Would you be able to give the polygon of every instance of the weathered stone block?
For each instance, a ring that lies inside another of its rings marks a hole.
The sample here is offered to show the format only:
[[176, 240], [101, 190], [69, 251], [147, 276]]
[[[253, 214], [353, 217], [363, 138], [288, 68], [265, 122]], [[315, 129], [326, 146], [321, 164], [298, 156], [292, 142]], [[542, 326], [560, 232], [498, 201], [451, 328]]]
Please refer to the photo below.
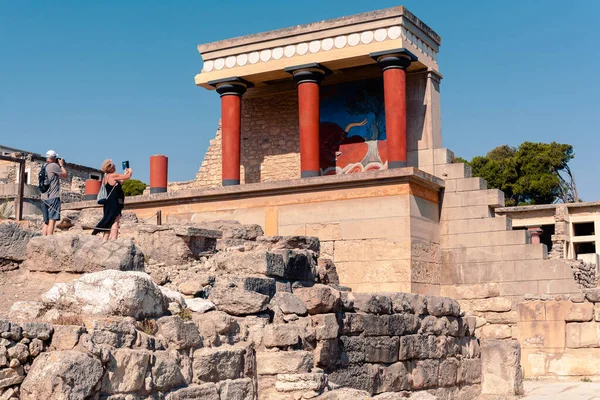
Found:
[[[344, 368], [337, 368], [328, 375], [328, 379], [331, 383], [342, 387], [363, 390], [373, 395], [376, 392], [379, 370], [378, 366], [370, 364], [364, 364], [360, 365], [350, 365]], [[340, 397], [344, 399], [349, 397]]]
[[408, 362], [398, 362], [390, 365], [375, 365], [378, 369], [378, 375], [377, 384], [375, 390], [376, 393], [393, 392], [398, 392], [410, 389], [411, 380], [412, 378], [409, 369], [410, 366]]
[[453, 316], [458, 317], [460, 314], [460, 305], [455, 300], [448, 298], [444, 297], [432, 296], [427, 296], [427, 310], [430, 315], [437, 316]]
[[459, 366], [459, 361], [455, 358], [449, 358], [441, 361], [439, 369], [439, 385], [446, 387], [455, 386], [457, 383], [458, 370]]
[[[18, 367], [16, 368], [6, 368], [0, 370], [0, 389], [10, 386], [20, 384], [25, 378], [25, 374], [22, 367]], [[28, 397], [32, 400], [34, 398]]]
[[45, 323], [31, 322], [25, 322], [21, 324], [22, 328], [22, 333], [23, 337], [31, 339], [36, 338], [45, 341], [51, 338], [53, 331], [53, 327], [49, 324]]
[[507, 312], [502, 312], [498, 313], [494, 312], [489, 312], [485, 314], [485, 318], [488, 323], [493, 324], [517, 324], [517, 311], [509, 311]]
[[366, 313], [375, 314], [390, 314], [392, 310], [392, 303], [390, 298], [386, 296], [382, 295], [362, 293], [352, 293], [348, 296], [354, 296], [354, 307], [355, 311]]
[[205, 383], [207, 384], [195, 385], [191, 385], [187, 387], [179, 389], [175, 391], [168, 394], [165, 398], [165, 400], [189, 400], [193, 399], [212, 400], [220, 400], [220, 398], [217, 387], [214, 383]]
[[299, 327], [293, 324], [273, 324], [266, 327], [263, 338], [263, 344], [267, 347], [285, 347], [298, 345], [301, 334]]
[[474, 359], [467, 359], [469, 358], [461, 360], [457, 378], [458, 383], [463, 384], [473, 384], [481, 382], [482, 366], [481, 359], [476, 358]]
[[573, 303], [568, 300], [562, 300], [560, 301], [546, 301], [545, 308], [546, 312], [545, 318], [549, 321], [564, 321], [567, 315], [570, 311]]
[[22, 400], [52, 399], [65, 398], [85, 398], [91, 396], [94, 389], [104, 374], [102, 363], [96, 358], [78, 351], [72, 351], [49, 352], [40, 354], [33, 363], [27, 377], [22, 383], [20, 394]]
[[[521, 349], [518, 341], [514, 340], [506, 341], [491, 340], [485, 342], [482, 348], [481, 363], [482, 376], [481, 380], [482, 394], [488, 395], [509, 396], [519, 395], [523, 394], [522, 375], [520, 362], [521, 358]], [[467, 360], [463, 360], [461, 364], [461, 370], [463, 365]]]
[[339, 332], [339, 327], [337, 319], [335, 314], [320, 314], [311, 316], [312, 326], [315, 328], [316, 340], [337, 339]]
[[428, 336], [424, 335], [408, 335], [399, 337], [399, 360], [404, 360], [423, 359], [428, 358], [429, 352]]
[[271, 277], [302, 281], [314, 281], [314, 266], [313, 257], [305, 250], [278, 250], [268, 251], [254, 250], [256, 251], [238, 252], [223, 252], [216, 255], [213, 262], [215, 263], [218, 270], [234, 274], [243, 275], [253, 275], [257, 274], [264, 275]]
[[593, 320], [594, 310], [594, 305], [591, 303], [573, 303], [570, 309], [570, 312], [566, 315], [565, 320], [568, 322], [587, 322]]
[[123, 392], [134, 392], [143, 388], [147, 370], [148, 370], [152, 354], [150, 351], [144, 351], [125, 349], [117, 349], [111, 353], [107, 366], [107, 370], [102, 383], [102, 391], [106, 393], [113, 394]]
[[339, 344], [337, 339], [332, 339], [330, 340], [322, 340], [318, 341], [314, 352], [315, 362], [315, 366], [323, 368], [328, 369], [336, 365], [337, 361], [339, 358]]
[[427, 313], [427, 297], [418, 294], [408, 293], [386, 293], [387, 296], [391, 298], [392, 302], [393, 311], [396, 313], [412, 313], [418, 315], [423, 315]]
[[316, 284], [313, 286], [294, 289], [294, 294], [300, 298], [304, 302], [309, 314], [318, 314], [336, 312], [339, 310], [341, 302], [340, 292], [328, 286], [320, 284]]
[[202, 340], [196, 324], [190, 321], [186, 322], [178, 316], [168, 316], [157, 319], [158, 331], [158, 335], [162, 336], [173, 348], [178, 349], [196, 348], [202, 346]]
[[276, 390], [280, 392], [311, 391], [320, 392], [325, 388], [327, 381], [325, 373], [303, 373], [301, 374], [279, 374], [277, 377], [277, 381], [275, 385]]
[[518, 322], [519, 334], [519, 341], [523, 349], [538, 348], [550, 348], [559, 349], [565, 347], [565, 331], [566, 329], [564, 321], [534, 321], [530, 322]]
[[291, 293], [281, 292], [277, 292], [273, 297], [269, 303], [273, 306], [278, 306], [284, 314], [291, 314], [304, 315], [307, 313], [307, 309], [303, 301], [297, 296]]
[[40, 235], [40, 233], [25, 229], [17, 224], [9, 223], [2, 223], [0, 226], [0, 260], [5, 259], [15, 261], [24, 261], [28, 257], [26, 252], [28, 243], [31, 239]]
[[479, 329], [479, 337], [485, 339], [501, 339], [508, 338], [512, 337], [512, 333], [511, 329], [509, 325], [501, 324], [487, 324]]
[[153, 353], [152, 369], [153, 386], [162, 391], [166, 391], [185, 384], [186, 380], [182, 372], [180, 365], [180, 360], [181, 356], [175, 351], [157, 351]]
[[480, 353], [480, 344], [478, 339], [473, 337], [463, 337], [458, 339], [460, 348], [460, 355], [465, 358], [475, 358], [479, 357]]
[[219, 383], [218, 387], [219, 387], [220, 400], [235, 400], [254, 399], [254, 386], [251, 378], [245, 378], [244, 379], [228, 380]]
[[256, 353], [257, 374], [262, 375], [292, 374], [309, 372], [313, 367], [313, 353], [306, 351], [261, 351]]
[[340, 360], [343, 365], [361, 363], [365, 361], [365, 337], [361, 336], [341, 336], [340, 339], [341, 346], [340, 351]]
[[584, 323], [566, 323], [566, 347], [571, 348], [579, 348], [600, 347], [600, 323], [592, 322], [588, 322]]
[[438, 386], [439, 364], [439, 360], [420, 360], [412, 362], [412, 375], [413, 389], [417, 390], [422, 389], [432, 388]]
[[[449, 330], [449, 320], [445, 317], [439, 318], [432, 316], [426, 316], [420, 318], [420, 327], [418, 332], [421, 334], [426, 334], [437, 335], [448, 334]], [[449, 317], [453, 318], [456, 326], [453, 325], [453, 329], [455, 328], [457, 334], [458, 332], [458, 323], [456, 317]]]
[[342, 317], [341, 324], [341, 333], [344, 335], [358, 335], [364, 331], [364, 321], [363, 319], [364, 315], [360, 314], [349, 313], [345, 313]]
[[233, 315], [243, 315], [254, 314], [259, 312], [265, 310], [269, 297], [259, 293], [235, 287], [228, 287], [216, 286], [210, 292], [209, 299], [216, 305], [217, 309]]
[[94, 236], [83, 236], [69, 233], [58, 235], [32, 237], [27, 246], [27, 257], [23, 266], [32, 271], [88, 273], [107, 270], [144, 271], [144, 256], [139, 247], [135, 246], [132, 240], [123, 238], [105, 242], [99, 242]]
[[507, 298], [501, 297], [496, 297], [492, 298], [482, 299], [472, 301], [472, 307], [473, 311], [484, 312], [506, 312], [511, 310], [512, 305], [511, 301]]
[[600, 288], [594, 288], [590, 289], [586, 289], [584, 290], [585, 298], [589, 301], [595, 303], [600, 302]]
[[380, 337], [369, 337], [365, 339], [365, 362], [382, 363], [390, 364], [398, 361], [399, 349], [399, 341], [398, 337], [389, 337], [384, 336]]
[[193, 380], [195, 383], [206, 382], [217, 382], [222, 380], [243, 378], [244, 368], [244, 357], [245, 349], [241, 347], [226, 346], [215, 348], [204, 348], [194, 351], [193, 356]]

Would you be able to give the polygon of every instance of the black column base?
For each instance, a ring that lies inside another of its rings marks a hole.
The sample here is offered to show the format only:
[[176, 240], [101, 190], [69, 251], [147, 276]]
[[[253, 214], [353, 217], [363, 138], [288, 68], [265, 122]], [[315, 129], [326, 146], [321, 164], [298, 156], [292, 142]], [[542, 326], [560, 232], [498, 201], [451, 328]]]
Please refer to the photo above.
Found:
[[302, 171], [301, 174], [301, 178], [307, 178], [321, 176], [320, 171]]
[[84, 195], [83, 201], [84, 200], [96, 200], [98, 195], [96, 194], [88, 194]]
[[232, 179], [223, 179], [222, 182], [222, 186], [231, 186], [240, 185], [240, 180]]
[[404, 168], [407, 167], [407, 162], [405, 161], [388, 161], [388, 169]]
[[150, 194], [163, 193], [167, 192], [167, 188], [157, 187], [151, 187], [150, 190]]

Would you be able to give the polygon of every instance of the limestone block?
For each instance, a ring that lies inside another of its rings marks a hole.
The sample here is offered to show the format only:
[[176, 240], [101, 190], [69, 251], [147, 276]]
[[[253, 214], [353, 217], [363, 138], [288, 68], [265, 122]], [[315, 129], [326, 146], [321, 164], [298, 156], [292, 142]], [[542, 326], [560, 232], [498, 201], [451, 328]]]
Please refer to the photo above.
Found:
[[399, 239], [368, 239], [364, 240], [340, 240], [335, 242], [335, 251], [334, 262], [363, 261], [375, 261], [386, 260], [409, 259], [410, 255], [410, 241]]
[[402, 335], [416, 333], [419, 327], [419, 320], [415, 315], [406, 313], [407, 314], [380, 315], [380, 316], [365, 314], [360, 315], [362, 322], [365, 336], [384, 336], [388, 335], [393, 336], [400, 336]]
[[510, 311], [512, 307], [512, 303], [509, 299], [502, 297], [494, 297], [492, 298], [484, 299], [480, 299], [472, 301], [471, 306], [473, 311], [484, 312], [505, 312]]
[[439, 368], [439, 360], [420, 360], [412, 362], [412, 388], [416, 390], [430, 388], [438, 386]]
[[293, 324], [271, 324], [266, 327], [263, 338], [263, 344], [267, 347], [281, 347], [296, 346], [299, 342], [301, 334], [298, 326]]
[[221, 252], [214, 256], [211, 260], [217, 270], [239, 275], [264, 275], [270, 277], [306, 281], [314, 281], [314, 272], [313, 257], [309, 255], [306, 250], [274, 250], [270, 251], [258, 250], [253, 251], [235, 252]]
[[257, 373], [260, 375], [290, 374], [310, 372], [313, 367], [313, 353], [308, 351], [260, 351], [256, 353]]
[[546, 320], [551, 321], [564, 321], [571, 310], [572, 302], [568, 300], [563, 300], [559, 301], [546, 301], [545, 304], [546, 316]]
[[243, 379], [229, 380], [224, 381], [219, 383], [219, 399], [224, 400], [253, 399], [255, 390], [254, 389], [254, 385], [251, 378], [244, 378]]
[[270, 302], [271, 305], [275, 305], [279, 307], [284, 314], [290, 314], [305, 315], [307, 311], [306, 307], [301, 299], [297, 296], [291, 293], [281, 292], [277, 292], [273, 297]]
[[456, 285], [444, 285], [441, 290], [441, 295], [455, 299], [482, 299], [500, 296], [499, 287], [497, 283], [477, 283], [479, 284]]
[[318, 260], [318, 263], [316, 269], [316, 274], [319, 283], [328, 284], [339, 284], [339, 278], [335, 264], [332, 259], [333, 259], [333, 252], [331, 252], [328, 258], [323, 258], [326, 256], [322, 255]]
[[[446, 317], [439, 318], [432, 316], [426, 316], [423, 318], [421, 318], [419, 332], [421, 334], [445, 335], [449, 334], [450, 327], [452, 326], [453, 332], [456, 336], [458, 334], [459, 326], [458, 319], [454, 317]], [[452, 322], [448, 319], [452, 318]], [[463, 333], [464, 335], [464, 328]]]
[[459, 361], [455, 358], [448, 358], [440, 362], [439, 373], [439, 385], [447, 387], [455, 386], [457, 382], [458, 371], [459, 367]]
[[490, 340], [485, 342], [481, 349], [482, 375], [481, 384], [482, 390], [482, 394], [486, 394], [502, 396], [511, 396], [523, 394], [522, 373], [520, 364], [521, 356], [521, 349], [518, 341], [515, 340], [505, 341]]
[[364, 315], [360, 314], [348, 313], [344, 313], [341, 322], [341, 333], [344, 335], [357, 335], [363, 332], [365, 324], [364, 319]]
[[517, 315], [518, 321], [542, 321], [546, 320], [546, 310], [545, 303], [540, 301], [535, 302], [522, 302], [517, 305]]
[[482, 368], [482, 359], [478, 358], [474, 358], [468, 359], [469, 358], [461, 360], [460, 365], [457, 376], [457, 382], [463, 384], [472, 384], [481, 382]]
[[338, 337], [339, 331], [339, 327], [337, 319], [335, 314], [322, 314], [311, 316], [311, 321], [312, 325], [315, 329], [316, 340], [334, 339]]
[[135, 245], [131, 239], [122, 238], [115, 240], [104, 242], [93, 236], [84, 236], [68, 233], [58, 235], [32, 237], [27, 246], [27, 258], [23, 266], [32, 271], [85, 273], [109, 270], [136, 271], [144, 271], [144, 256], [140, 248]]
[[181, 370], [180, 363], [181, 356], [175, 351], [155, 351], [153, 353], [152, 370], [153, 384], [158, 390], [165, 391], [169, 390], [175, 387], [181, 386], [185, 384], [186, 380]]
[[449, 163], [447, 164], [434, 165], [434, 175], [435, 175], [444, 179], [452, 179], [471, 178], [471, 167], [463, 163]]
[[565, 320], [568, 322], [584, 322], [591, 321], [593, 317], [594, 313], [594, 305], [591, 303], [574, 303], [571, 307], [570, 312], [566, 316]]
[[398, 361], [399, 349], [399, 341], [398, 337], [392, 337], [383, 336], [379, 337], [369, 337], [365, 339], [365, 362], [382, 363], [390, 364]]
[[304, 302], [309, 314], [318, 314], [338, 311], [341, 304], [340, 292], [332, 288], [332, 287], [320, 284], [316, 284], [311, 287], [302, 287], [294, 290], [294, 294], [300, 298]]
[[[487, 189], [487, 183], [484, 179], [477, 177], [469, 178], [456, 179], [454, 188], [450, 185], [450, 189], [453, 189], [458, 192]], [[448, 182], [452, 182], [454, 180], [447, 180], [446, 183], [448, 185]], [[446, 188], [448, 191], [448, 186]]]
[[[341, 239], [341, 235], [339, 223], [310, 223], [305, 225], [305, 234], [308, 236], [313, 236], [317, 237], [322, 241], [330, 241], [337, 240]], [[323, 253], [323, 248], [321, 248], [321, 252]]]
[[215, 286], [210, 292], [209, 300], [213, 302], [217, 308], [217, 309], [233, 315], [243, 315], [254, 314], [264, 310], [269, 299], [266, 295], [236, 287]]
[[200, 335], [197, 325], [191, 321], [184, 321], [180, 316], [167, 316], [161, 318], [156, 321], [158, 326], [158, 335], [163, 338], [169, 345], [178, 350], [185, 349], [194, 348], [202, 346], [202, 338]]
[[244, 370], [244, 357], [245, 349], [241, 347], [229, 346], [223, 346], [216, 348], [204, 348], [194, 351], [193, 356], [193, 379], [195, 383], [210, 382], [216, 382], [228, 379], [237, 379], [242, 377]]
[[187, 387], [182, 388], [169, 393], [165, 398], [165, 400], [185, 400], [192, 399], [215, 400], [220, 400], [220, 398], [217, 387], [214, 383], [205, 383], [207, 384], [195, 385], [191, 385]]
[[385, 294], [392, 299], [393, 312], [398, 313], [403, 313], [403, 312], [416, 314], [417, 315], [422, 315], [427, 313], [427, 308], [426, 297], [419, 294], [409, 293], [399, 293], [391, 293]]
[[339, 343], [337, 339], [332, 339], [328, 340], [321, 340], [317, 342], [317, 345], [314, 351], [314, 356], [315, 366], [323, 368], [328, 369], [336, 365], [337, 361], [339, 358], [340, 349], [339, 348]]
[[571, 348], [577, 348], [600, 347], [600, 324], [595, 322], [585, 322], [583, 323], [570, 323], [566, 324], [566, 347]]
[[595, 303], [600, 302], [600, 288], [594, 288], [590, 289], [586, 289], [584, 290], [585, 298], [589, 301]]
[[111, 353], [107, 366], [107, 370], [102, 383], [102, 391], [109, 394], [113, 394], [123, 392], [132, 392], [140, 390], [144, 385], [144, 380], [148, 369], [152, 354], [150, 351], [145, 351], [125, 349], [118, 349]]
[[596, 303], [595, 305], [594, 303], [594, 320], [598, 322], [600, 322], [600, 304]]
[[[330, 383], [346, 388], [351, 388], [359, 390], [363, 390], [369, 394], [375, 394], [378, 383], [379, 369], [376, 365], [365, 363], [366, 364], [352, 365], [342, 368], [338, 368], [331, 372], [328, 377]], [[353, 399], [344, 394], [340, 397], [333, 397], [332, 399], [340, 400]], [[363, 397], [355, 397], [356, 400], [365, 398], [363, 393]]]
[[158, 317], [164, 314], [168, 306], [168, 301], [159, 288], [151, 279], [149, 275], [141, 272], [110, 270], [86, 274], [80, 278], [68, 283], [58, 283], [42, 296], [42, 301], [46, 304], [61, 310], [70, 311], [87, 315], [104, 315], [130, 316], [138, 319], [149, 317]]
[[517, 311], [509, 311], [507, 312], [496, 313], [494, 312], [489, 312], [485, 314], [486, 321], [491, 324], [517, 324]]
[[480, 205], [478, 206], [461, 207], [447, 208], [442, 208], [441, 216], [441, 220], [447, 221], [458, 220], [470, 219], [489, 218], [494, 216], [489, 206], [485, 205]]
[[390, 298], [384, 295], [361, 293], [350, 293], [349, 296], [353, 298], [354, 310], [358, 312], [376, 314], [390, 314], [392, 310], [392, 302]]
[[0, 226], [0, 260], [25, 261], [27, 257], [27, 247], [31, 238], [41, 235], [37, 232], [25, 229], [18, 224], [10, 223], [2, 223]]
[[[0, 370], [0, 389], [10, 386], [20, 384], [25, 378], [25, 374], [21, 366], [14, 368], [8, 368]], [[33, 399], [32, 397], [28, 397], [29, 399]]]
[[435, 316], [460, 316], [460, 305], [455, 300], [445, 297], [431, 296], [426, 297], [427, 305], [427, 309], [429, 314]]
[[361, 363], [365, 362], [365, 337], [361, 336], [341, 336], [340, 339], [341, 348], [340, 349], [340, 358], [342, 365]]
[[21, 386], [20, 398], [24, 400], [30, 400], [60, 398], [85, 398], [91, 396], [94, 389], [102, 377], [104, 371], [100, 360], [82, 352], [71, 350], [72, 351], [49, 352], [40, 354], [34, 361], [28, 374]]
[[478, 336], [483, 339], [503, 339], [512, 337], [512, 333], [511, 329], [509, 325], [501, 324], [487, 324], [480, 328]]
[[378, 371], [378, 377], [375, 389], [375, 393], [393, 392], [397, 392], [410, 389], [410, 379], [411, 375], [409, 372], [410, 362], [398, 362], [390, 365], [377, 365]]
[[561, 349], [565, 347], [565, 337], [566, 325], [564, 321], [532, 321], [528, 322], [518, 322], [519, 340], [523, 349], [547, 348], [556, 349]]
[[303, 373], [299, 374], [279, 374], [277, 377], [277, 381], [275, 385], [276, 390], [280, 392], [309, 391], [320, 392], [325, 388], [327, 380], [325, 373]]

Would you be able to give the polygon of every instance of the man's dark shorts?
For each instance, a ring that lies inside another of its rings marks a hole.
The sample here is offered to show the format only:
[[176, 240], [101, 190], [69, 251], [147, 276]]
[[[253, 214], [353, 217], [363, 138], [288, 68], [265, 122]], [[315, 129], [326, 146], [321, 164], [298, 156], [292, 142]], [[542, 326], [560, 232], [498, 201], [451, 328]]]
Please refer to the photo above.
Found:
[[42, 211], [44, 222], [46, 224], [51, 220], [60, 220], [60, 209], [61, 205], [60, 202], [60, 198], [54, 198], [47, 200], [42, 200]]

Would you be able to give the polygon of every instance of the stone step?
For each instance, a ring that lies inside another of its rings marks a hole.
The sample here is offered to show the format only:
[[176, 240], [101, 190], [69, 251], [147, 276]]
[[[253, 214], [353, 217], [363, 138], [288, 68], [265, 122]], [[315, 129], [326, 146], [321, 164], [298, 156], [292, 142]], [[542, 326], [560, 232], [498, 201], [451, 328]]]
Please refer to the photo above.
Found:
[[442, 221], [440, 225], [441, 234], [443, 235], [486, 232], [501, 231], [507, 231], [512, 230], [512, 221], [510, 218], [503, 216], [497, 216], [491, 218], [469, 219]]
[[484, 179], [477, 177], [469, 177], [471, 178], [451, 179], [445, 179], [445, 192], [457, 192], [479, 190], [487, 189], [487, 183]]
[[463, 163], [451, 163], [449, 164], [435, 165], [433, 174], [443, 179], [455, 179], [468, 178], [472, 177], [472, 172], [471, 167]]
[[441, 245], [442, 249], [469, 247], [496, 246], [500, 246], [526, 244], [530, 243], [530, 234], [525, 230], [516, 230], [512, 231], [500, 231], [473, 233], [441, 235]]
[[479, 206], [457, 207], [446, 207], [442, 208], [440, 220], [443, 221], [461, 220], [470, 219], [476, 219], [489, 218], [494, 217], [493, 209], [486, 205], [477, 205]]
[[461, 192], [450, 192], [444, 193], [442, 203], [443, 201], [443, 207], [453, 208], [451, 207], [461, 207], [477, 205], [487, 205], [494, 208], [500, 207], [504, 207], [505, 202], [504, 199], [504, 193], [497, 189], [488, 189], [486, 190], [481, 190]]
[[547, 247], [543, 244], [519, 244], [517, 245], [493, 246], [467, 247], [459, 248], [442, 249], [442, 264], [454, 264], [494, 262], [503, 261], [540, 260], [547, 258]]

